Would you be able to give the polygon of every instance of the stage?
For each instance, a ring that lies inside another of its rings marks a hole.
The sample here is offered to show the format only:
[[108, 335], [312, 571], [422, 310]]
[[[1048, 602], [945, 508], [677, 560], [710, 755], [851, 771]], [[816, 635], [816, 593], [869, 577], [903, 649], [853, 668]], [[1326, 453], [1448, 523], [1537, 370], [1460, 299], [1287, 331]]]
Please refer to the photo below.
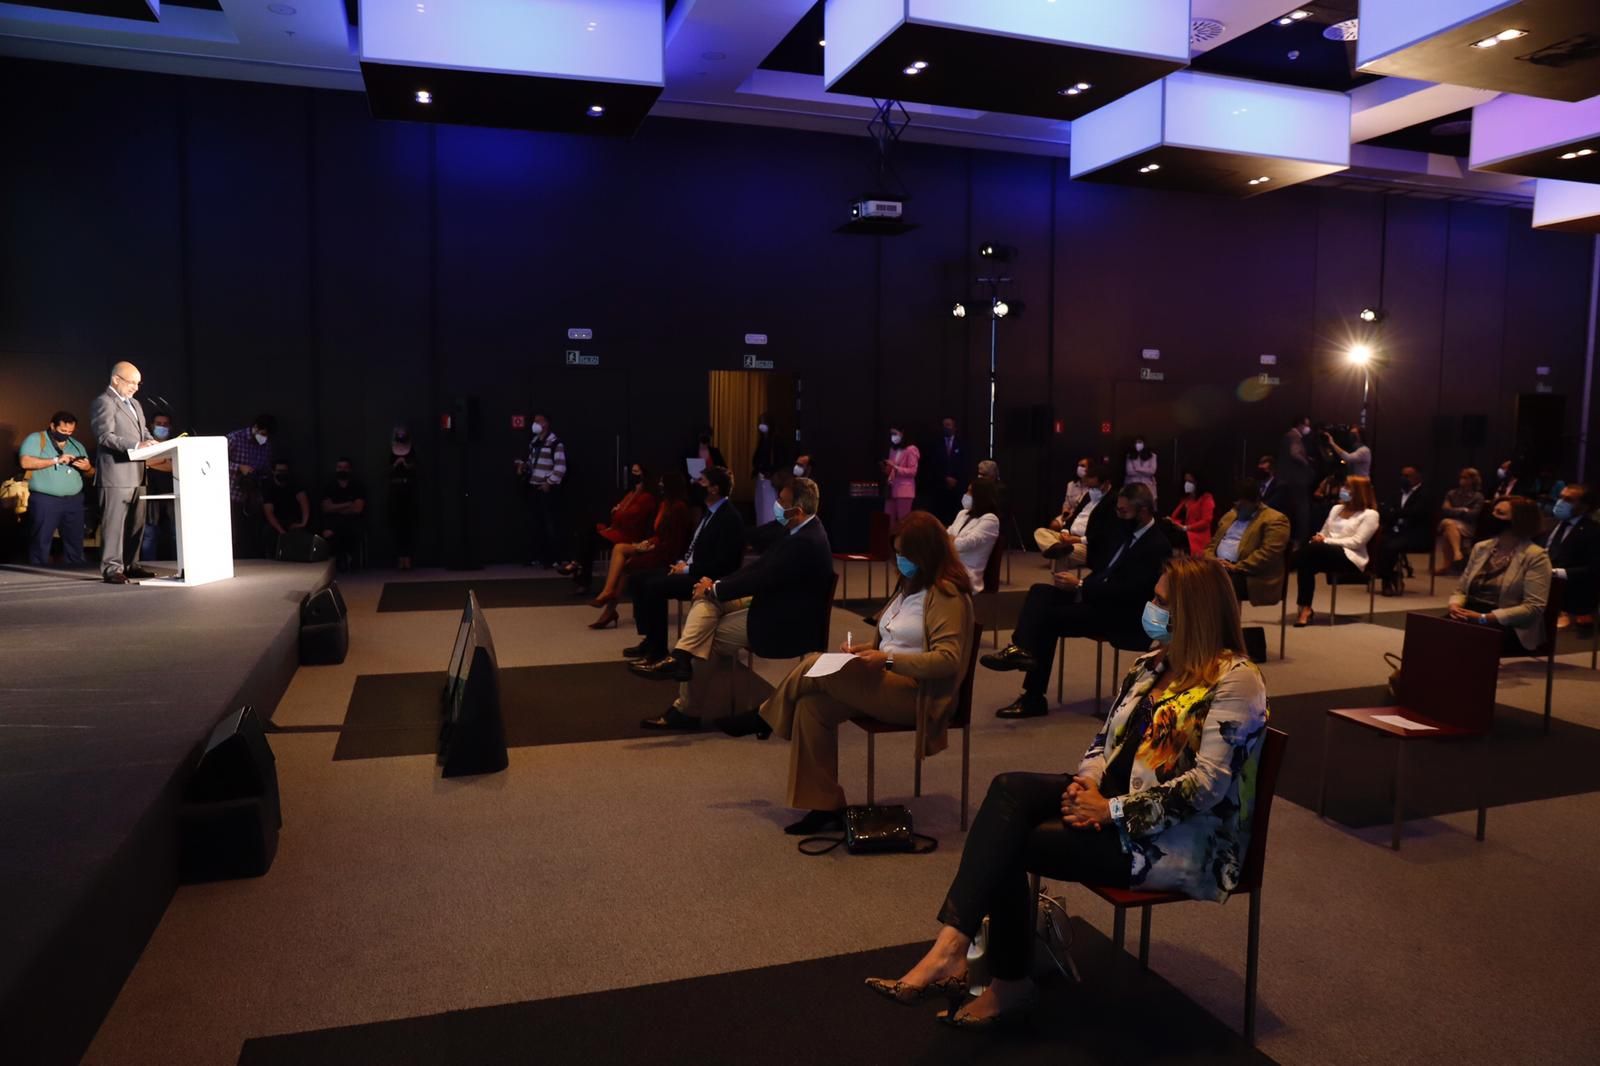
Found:
[[[0, 567], [0, 645], [6, 650], [0, 728], [0, 1022], [9, 1062], [77, 1062], [167, 905], [177, 883], [175, 807], [185, 778], [210, 730], [227, 711], [247, 702], [268, 719], [297, 668], [300, 606], [307, 595], [330, 582], [332, 565], [242, 561], [234, 579], [192, 588], [106, 585], [94, 571], [59, 572]], [[293, 825], [292, 799], [285, 802], [286, 830]]]

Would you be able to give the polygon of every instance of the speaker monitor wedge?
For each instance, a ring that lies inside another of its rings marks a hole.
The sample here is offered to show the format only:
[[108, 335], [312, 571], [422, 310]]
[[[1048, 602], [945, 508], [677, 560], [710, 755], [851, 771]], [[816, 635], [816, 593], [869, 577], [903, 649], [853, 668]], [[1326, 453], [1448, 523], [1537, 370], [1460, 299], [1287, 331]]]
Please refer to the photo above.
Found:
[[349, 636], [346, 604], [336, 582], [332, 582], [327, 586], [308, 596], [301, 607], [301, 625], [299, 639], [299, 660], [302, 665], [333, 665], [343, 662], [348, 652]]
[[282, 818], [275, 761], [259, 718], [248, 704], [226, 715], [212, 731], [185, 786], [179, 809], [179, 877], [187, 883], [260, 876], [268, 871], [275, 855]]

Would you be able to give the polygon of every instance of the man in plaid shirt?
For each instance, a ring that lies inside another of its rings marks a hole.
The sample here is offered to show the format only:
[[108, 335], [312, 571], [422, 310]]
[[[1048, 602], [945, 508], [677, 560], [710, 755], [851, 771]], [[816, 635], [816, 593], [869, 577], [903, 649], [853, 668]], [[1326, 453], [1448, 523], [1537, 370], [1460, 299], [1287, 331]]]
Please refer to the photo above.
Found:
[[542, 565], [547, 568], [554, 568], [562, 559], [564, 535], [561, 502], [567, 470], [567, 461], [564, 443], [550, 429], [548, 416], [538, 413], [533, 416], [527, 460], [516, 460], [517, 473], [527, 479], [532, 539], [532, 549], [528, 565]]
[[272, 414], [260, 414], [250, 426], [226, 433], [230, 479], [230, 492], [234, 521], [234, 545], [236, 557], [260, 557], [263, 544], [262, 489], [271, 474], [273, 463], [271, 440], [276, 424]]

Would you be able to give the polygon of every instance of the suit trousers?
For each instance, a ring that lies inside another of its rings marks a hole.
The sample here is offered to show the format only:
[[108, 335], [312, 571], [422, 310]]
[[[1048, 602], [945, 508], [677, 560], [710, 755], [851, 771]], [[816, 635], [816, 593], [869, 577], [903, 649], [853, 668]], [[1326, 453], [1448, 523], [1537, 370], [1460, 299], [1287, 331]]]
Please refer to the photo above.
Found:
[[102, 513], [101, 524], [102, 559], [101, 568], [103, 574], [120, 573], [129, 566], [136, 566], [139, 561], [143, 537], [145, 505], [142, 486], [104, 486], [99, 487]]
[[55, 496], [40, 492], [30, 493], [28, 512], [30, 516], [29, 565], [41, 567], [48, 565], [52, 539], [59, 528], [63, 546], [65, 563], [69, 566], [81, 566], [84, 562], [83, 544], [84, 532], [84, 497], [81, 491], [70, 496]]
[[562, 486], [553, 486], [548, 492], [530, 484], [527, 498], [530, 517], [531, 533], [530, 561], [551, 567], [562, 560], [562, 553], [565, 547], [562, 520]]
[[1126, 888], [1131, 882], [1132, 861], [1115, 829], [1071, 829], [1034, 836], [1035, 827], [1061, 824], [1061, 798], [1073, 778], [1063, 775], [1011, 772], [995, 777], [968, 835], [957, 872], [937, 919], [969, 937], [975, 937], [985, 916], [990, 919], [988, 958], [992, 977], [1005, 980], [1021, 979], [1029, 975], [1036, 906], [1028, 894], [1027, 876], [1031, 871], [1048, 878]]
[[701, 661], [702, 665], [696, 667], [693, 681], [679, 684], [678, 710], [693, 714], [696, 702], [694, 693], [704, 694], [714, 675], [739, 651], [748, 647], [748, 621], [750, 598], [725, 603], [706, 597], [701, 597], [693, 602], [686, 616], [683, 631], [674, 647]]
[[814, 679], [804, 676], [819, 656], [813, 652], [804, 657], [776, 689], [760, 710], [761, 717], [782, 737], [791, 741], [787, 795], [787, 805], [798, 809], [837, 810], [846, 806], [845, 794], [838, 781], [838, 728], [857, 714], [897, 725], [915, 725], [917, 718], [917, 685], [912, 679], [858, 662], [849, 663], [833, 674]]
[[1065, 636], [1103, 638], [1105, 634], [1103, 619], [1098, 611], [1079, 601], [1075, 591], [1040, 582], [1029, 589], [1011, 641], [1034, 657], [1034, 665], [1025, 675], [1023, 690], [1027, 695], [1043, 697], [1047, 688], [1058, 638]]
[[1342, 547], [1319, 542], [1305, 545], [1299, 552], [1296, 565], [1298, 585], [1297, 606], [1310, 607], [1314, 598], [1316, 574], [1327, 573], [1337, 580], [1344, 576], [1361, 574], [1360, 569], [1350, 561]]
[[668, 600], [689, 598], [698, 579], [687, 573], [673, 575], [659, 570], [632, 575], [628, 582], [628, 592], [633, 604], [636, 629], [650, 649], [657, 657], [666, 656], [668, 647]]

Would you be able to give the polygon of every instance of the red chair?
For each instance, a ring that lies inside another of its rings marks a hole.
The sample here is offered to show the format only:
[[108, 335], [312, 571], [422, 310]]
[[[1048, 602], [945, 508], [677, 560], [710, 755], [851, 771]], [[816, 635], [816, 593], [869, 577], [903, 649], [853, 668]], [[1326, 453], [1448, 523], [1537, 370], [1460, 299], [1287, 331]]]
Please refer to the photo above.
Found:
[[[1288, 737], [1284, 732], [1268, 727], [1260, 751], [1255, 810], [1251, 817], [1250, 841], [1240, 874], [1240, 880], [1232, 895], [1249, 895], [1249, 906], [1245, 982], [1244, 1037], [1253, 1046], [1255, 1041], [1255, 1019], [1260, 933], [1260, 902], [1271, 809]], [[1192, 897], [1179, 893], [1143, 891], [1085, 884], [1086, 888], [1114, 907], [1113, 943], [1120, 951], [1125, 945], [1127, 909], [1138, 908], [1141, 912], [1139, 963], [1141, 969], [1149, 969], [1151, 908], [1165, 904], [1195, 901]], [[1066, 831], [1057, 822], [1041, 827], [1033, 833]], [[1031, 875], [1033, 895], [1037, 896], [1037, 875]]]
[[[1391, 849], [1399, 850], [1404, 812], [1406, 743], [1415, 740], [1448, 740], [1477, 738], [1486, 742], [1492, 728], [1501, 629], [1414, 612], [1407, 616], [1400, 675], [1396, 683], [1396, 705], [1355, 709], [1330, 709], [1325, 724], [1324, 749], [1317, 808], [1319, 817], [1325, 817], [1331, 737], [1334, 720], [1342, 720], [1395, 739], [1394, 810]], [[1483, 841], [1486, 828], [1486, 799], [1479, 799], [1476, 839]], [[1488, 781], [1488, 767], [1478, 770], [1480, 781]], [[1382, 718], [1399, 718], [1415, 724], [1407, 725]]]
[[[959, 692], [956, 707], [949, 724], [949, 729], [959, 729], [962, 733], [961, 803], [960, 829], [965, 832], [968, 822], [970, 768], [970, 725], [974, 677], [983, 626], [977, 623], [974, 628], [971, 650]], [[873, 805], [875, 797], [875, 740], [879, 734], [916, 733], [916, 726], [887, 723], [865, 716], [856, 716], [850, 720], [867, 734], [867, 805]], [[914, 781], [914, 796], [921, 797], [922, 766], [925, 756], [918, 746], [915, 752]]]
[[868, 550], [864, 553], [833, 553], [833, 560], [843, 563], [843, 598], [848, 603], [848, 575], [850, 562], [865, 562], [867, 566], [867, 599], [872, 599], [872, 563], [883, 562], [885, 570], [885, 598], [893, 582], [890, 568], [894, 557], [889, 515], [885, 512], [877, 511], [871, 514], [869, 523]]

